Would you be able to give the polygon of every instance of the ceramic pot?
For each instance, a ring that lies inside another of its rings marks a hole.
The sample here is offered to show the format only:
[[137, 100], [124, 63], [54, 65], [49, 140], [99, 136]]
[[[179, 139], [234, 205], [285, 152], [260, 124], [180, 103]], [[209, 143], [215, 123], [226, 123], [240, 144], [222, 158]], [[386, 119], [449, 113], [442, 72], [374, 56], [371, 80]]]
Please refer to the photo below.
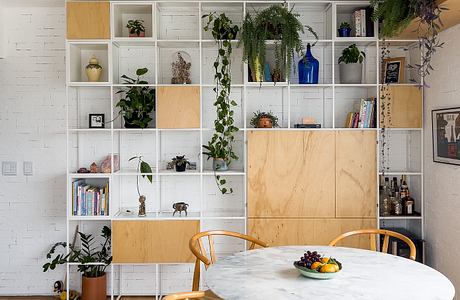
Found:
[[82, 276], [82, 300], [106, 300], [107, 295], [106, 286], [106, 273], [102, 276], [98, 277], [90, 277]]
[[260, 117], [258, 123], [258, 128], [272, 128], [273, 126], [272, 119], [268, 117]]
[[340, 63], [340, 82], [343, 84], [361, 84], [362, 78], [362, 64], [358, 63], [354, 63], [346, 64], [342, 63], [341, 65]]
[[186, 169], [186, 165], [188, 164], [184, 163], [181, 165], [176, 164], [175, 167], [176, 172], [184, 172]]
[[129, 33], [129, 37], [145, 37], [145, 32], [140, 32], [139, 35], [136, 33]]
[[213, 158], [213, 170], [216, 171], [226, 171], [228, 170], [228, 166], [226, 160], [225, 160], [221, 158]]
[[101, 76], [103, 68], [99, 65], [97, 58], [93, 56], [90, 60], [88, 65], [87, 65], [85, 69], [87, 77], [89, 82], [98, 82]]
[[338, 29], [339, 37], [350, 37], [351, 33], [351, 28], [340, 28]]

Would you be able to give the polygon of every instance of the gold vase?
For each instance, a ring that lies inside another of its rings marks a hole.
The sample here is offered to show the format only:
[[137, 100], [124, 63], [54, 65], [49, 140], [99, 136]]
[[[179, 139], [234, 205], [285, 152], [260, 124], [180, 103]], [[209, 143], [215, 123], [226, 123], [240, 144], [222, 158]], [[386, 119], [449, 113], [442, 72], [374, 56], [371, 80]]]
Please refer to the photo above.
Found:
[[87, 77], [89, 82], [98, 82], [101, 76], [103, 70], [95, 56], [93, 56], [90, 60], [88, 65], [87, 65], [85, 69]]

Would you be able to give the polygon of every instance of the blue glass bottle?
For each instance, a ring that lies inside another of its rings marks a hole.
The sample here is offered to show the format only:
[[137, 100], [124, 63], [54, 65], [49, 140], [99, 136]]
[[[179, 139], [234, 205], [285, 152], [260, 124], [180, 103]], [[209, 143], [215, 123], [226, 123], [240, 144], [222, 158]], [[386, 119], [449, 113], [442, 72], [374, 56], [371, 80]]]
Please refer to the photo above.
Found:
[[313, 56], [311, 52], [311, 46], [309, 43], [307, 46], [307, 51], [304, 57], [300, 60], [298, 64], [299, 78], [299, 84], [318, 84], [319, 66], [319, 61], [315, 58]]

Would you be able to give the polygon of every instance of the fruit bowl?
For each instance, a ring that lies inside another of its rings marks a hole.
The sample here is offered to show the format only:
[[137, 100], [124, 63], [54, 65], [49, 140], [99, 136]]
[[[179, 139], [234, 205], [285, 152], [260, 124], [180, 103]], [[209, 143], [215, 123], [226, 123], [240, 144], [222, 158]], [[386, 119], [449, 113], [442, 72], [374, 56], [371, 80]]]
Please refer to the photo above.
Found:
[[326, 279], [330, 279], [336, 276], [338, 272], [330, 273], [322, 273], [315, 270], [309, 269], [305, 267], [298, 265], [297, 265], [295, 261], [294, 264], [295, 267], [299, 272], [302, 276], [315, 279], [321, 279], [325, 280]]
[[342, 268], [342, 264], [334, 258], [330, 257], [324, 257], [319, 254], [315, 251], [307, 251], [299, 260], [294, 262], [294, 266], [303, 276], [316, 279], [330, 279], [334, 277]]

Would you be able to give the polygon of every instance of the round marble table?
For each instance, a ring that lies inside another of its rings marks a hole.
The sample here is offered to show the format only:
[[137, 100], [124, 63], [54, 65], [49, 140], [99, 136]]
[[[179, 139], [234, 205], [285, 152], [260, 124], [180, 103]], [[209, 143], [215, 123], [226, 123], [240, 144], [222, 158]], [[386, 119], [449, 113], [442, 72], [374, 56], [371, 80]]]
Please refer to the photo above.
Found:
[[[339, 247], [311, 246], [287, 246], [285, 247], [274, 247], [242, 252], [219, 260], [209, 268], [206, 274], [206, 282], [210, 289], [217, 295], [225, 300], [238, 299], [264, 299], [269, 300], [274, 299], [364, 299], [369, 300], [386, 299], [432, 299], [452, 300], [456, 291], [451, 282], [441, 273], [427, 266], [408, 259], [374, 251]], [[318, 280], [302, 277], [293, 266], [293, 262], [299, 259], [307, 250], [316, 251], [325, 256], [331, 256], [339, 260], [343, 265], [343, 269], [332, 280]]]

